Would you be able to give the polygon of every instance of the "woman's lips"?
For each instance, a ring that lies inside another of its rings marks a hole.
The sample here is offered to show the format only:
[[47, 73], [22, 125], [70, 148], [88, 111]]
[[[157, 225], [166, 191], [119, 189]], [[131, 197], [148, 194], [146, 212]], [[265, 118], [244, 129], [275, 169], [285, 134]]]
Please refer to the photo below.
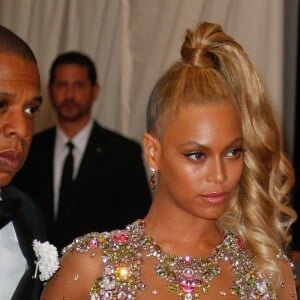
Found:
[[216, 204], [221, 203], [227, 200], [229, 193], [230, 192], [220, 192], [222, 193], [217, 192], [213, 193], [206, 194], [202, 194], [201, 197], [203, 200], [207, 202]]
[[17, 171], [24, 161], [25, 157], [23, 153], [11, 150], [7, 151], [0, 152], [0, 170], [13, 173]]

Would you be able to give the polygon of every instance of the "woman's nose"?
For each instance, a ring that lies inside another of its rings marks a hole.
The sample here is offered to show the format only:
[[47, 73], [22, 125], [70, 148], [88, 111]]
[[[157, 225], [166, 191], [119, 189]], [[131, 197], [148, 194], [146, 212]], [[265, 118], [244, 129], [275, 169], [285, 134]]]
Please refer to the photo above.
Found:
[[213, 158], [209, 164], [207, 176], [207, 180], [208, 182], [223, 183], [226, 179], [226, 168], [222, 158]]

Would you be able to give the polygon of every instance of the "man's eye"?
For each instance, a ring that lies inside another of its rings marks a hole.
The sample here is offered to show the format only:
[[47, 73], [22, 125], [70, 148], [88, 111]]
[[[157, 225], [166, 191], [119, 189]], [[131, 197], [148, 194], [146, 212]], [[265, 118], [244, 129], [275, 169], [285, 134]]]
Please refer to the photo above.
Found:
[[68, 85], [64, 82], [56, 82], [54, 85], [55, 88], [61, 89], [66, 87]]
[[36, 106], [31, 106], [26, 108], [25, 111], [27, 114], [32, 115], [38, 112], [40, 108], [40, 105], [34, 105]]
[[245, 149], [241, 147], [237, 147], [239, 148], [235, 148], [226, 153], [225, 157], [232, 158], [236, 158], [236, 159], [240, 157], [241, 154], [245, 152]]
[[7, 107], [7, 101], [5, 100], [0, 100], [0, 109], [2, 109], [6, 107]]
[[76, 88], [80, 88], [80, 89], [85, 87], [85, 84], [82, 82], [76, 82], [75, 86]]
[[203, 153], [199, 152], [192, 152], [185, 155], [190, 159], [194, 161], [198, 161], [206, 157], [205, 156]]

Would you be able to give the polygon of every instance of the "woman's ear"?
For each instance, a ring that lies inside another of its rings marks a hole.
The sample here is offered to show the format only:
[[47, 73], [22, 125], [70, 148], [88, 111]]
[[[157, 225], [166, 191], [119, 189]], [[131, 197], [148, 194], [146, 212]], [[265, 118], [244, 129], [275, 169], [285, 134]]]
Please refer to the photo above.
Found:
[[143, 137], [144, 152], [146, 161], [149, 168], [153, 168], [157, 170], [160, 168], [158, 168], [159, 162], [160, 144], [157, 138], [156, 138], [152, 135], [148, 133], [145, 133]]

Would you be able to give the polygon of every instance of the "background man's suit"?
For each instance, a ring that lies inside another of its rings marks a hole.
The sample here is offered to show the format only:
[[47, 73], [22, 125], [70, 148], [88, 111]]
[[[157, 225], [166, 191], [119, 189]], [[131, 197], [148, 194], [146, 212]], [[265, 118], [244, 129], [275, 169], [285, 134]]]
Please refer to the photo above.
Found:
[[12, 221], [15, 229], [21, 251], [27, 262], [29, 268], [26, 271], [20, 281], [11, 299], [14, 300], [38, 300], [42, 286], [38, 278], [32, 278], [35, 272], [35, 268], [36, 266], [34, 262], [36, 259], [33, 249], [32, 243], [35, 238], [42, 242], [45, 241], [45, 231], [44, 222], [40, 212], [27, 196], [16, 188], [12, 186], [9, 186], [1, 189], [3, 199], [9, 201], [17, 201], [18, 207]]
[[53, 213], [53, 166], [54, 144], [56, 131], [55, 127], [49, 129], [34, 136], [31, 148], [25, 164], [13, 180], [14, 184], [24, 191], [34, 199], [40, 207], [44, 215], [50, 240], [60, 248], [70, 242], [77, 236], [93, 231], [105, 231], [120, 228], [137, 219], [145, 216], [149, 208], [151, 200], [151, 194], [149, 189], [141, 152], [141, 147], [135, 142], [127, 139], [94, 123], [91, 134], [76, 177], [73, 191], [70, 196], [71, 202], [69, 208], [59, 214], [64, 216], [62, 221], [55, 225]]

